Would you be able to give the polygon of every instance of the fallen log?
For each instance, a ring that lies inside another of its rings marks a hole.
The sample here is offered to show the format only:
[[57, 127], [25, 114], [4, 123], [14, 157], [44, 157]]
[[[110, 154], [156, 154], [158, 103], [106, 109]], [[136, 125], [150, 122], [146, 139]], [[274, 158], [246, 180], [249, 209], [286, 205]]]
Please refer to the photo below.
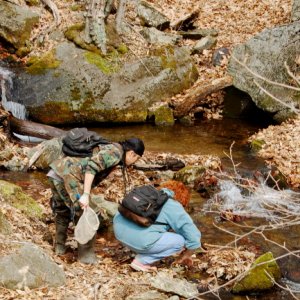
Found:
[[185, 95], [185, 100], [176, 105], [174, 111], [174, 116], [177, 117], [182, 117], [187, 115], [192, 109], [194, 107], [198, 104], [209, 95], [225, 88], [232, 85], [232, 77], [228, 76], [224, 76], [226, 77], [216, 79], [214, 80], [209, 84], [203, 86], [199, 86], [195, 88], [190, 89], [190, 92]]
[[14, 133], [26, 136], [30, 136], [45, 139], [51, 139], [55, 137], [59, 137], [64, 135], [65, 131], [61, 129], [54, 127], [30, 121], [23, 120], [13, 117], [15, 116], [10, 115], [8, 118], [8, 127], [10, 134]]
[[187, 26], [191, 25], [195, 20], [198, 17], [200, 10], [201, 9], [197, 8], [195, 10], [179, 19], [176, 19], [176, 21], [170, 24], [170, 27], [174, 30], [179, 30], [186, 27]]

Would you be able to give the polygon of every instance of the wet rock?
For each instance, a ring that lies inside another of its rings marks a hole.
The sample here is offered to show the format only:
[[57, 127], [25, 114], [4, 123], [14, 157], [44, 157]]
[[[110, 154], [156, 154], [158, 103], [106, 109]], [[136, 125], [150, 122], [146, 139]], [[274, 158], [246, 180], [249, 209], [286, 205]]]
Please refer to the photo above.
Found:
[[163, 30], [169, 27], [170, 24], [170, 20], [147, 2], [142, 0], [139, 4], [138, 9], [138, 17], [141, 19], [142, 25], [158, 28], [158, 29]]
[[296, 73], [297, 67], [294, 62], [299, 53], [300, 43], [299, 37], [300, 27], [300, 22], [296, 22], [281, 26], [271, 29], [266, 29], [243, 44], [236, 46], [233, 51], [230, 59], [228, 71], [233, 77], [233, 85], [237, 88], [249, 94], [257, 107], [272, 114], [274, 121], [281, 122], [293, 116], [289, 109], [263, 92], [256, 84], [255, 81], [277, 98], [286, 103], [295, 103], [296, 107], [299, 103], [299, 92], [274, 85], [266, 83], [250, 73], [246, 68], [235, 60], [235, 58], [242, 62], [250, 69], [261, 76], [273, 81], [289, 85], [291, 82], [291, 78], [288, 74], [284, 65], [285, 61], [290, 68], [292, 72]]
[[65, 284], [66, 280], [63, 270], [56, 263], [52, 261], [48, 255], [43, 252], [40, 248], [30, 243], [26, 243], [23, 246], [19, 245], [14, 246], [14, 253], [0, 258], [0, 281], [2, 286], [11, 289], [38, 288], [46, 285], [52, 287], [60, 286]]
[[234, 293], [251, 292], [255, 292], [268, 289], [274, 286], [273, 280], [277, 281], [280, 279], [281, 275], [280, 269], [271, 252], [267, 252], [259, 257], [255, 261], [251, 267], [252, 269], [242, 279], [235, 283], [232, 290]]
[[196, 43], [196, 44], [193, 48], [192, 52], [195, 53], [202, 53], [204, 49], [209, 49], [213, 48], [216, 44], [217, 43], [217, 39], [215, 37], [207, 36], [206, 36]]
[[173, 278], [170, 274], [162, 272], [160, 272], [154, 277], [150, 278], [150, 284], [157, 289], [166, 292], [175, 294], [185, 298], [191, 298], [195, 297], [198, 293], [197, 285], [195, 284], [189, 283], [187, 280], [183, 279]]
[[27, 46], [27, 43], [29, 43], [30, 36], [34, 26], [38, 23], [39, 19], [39, 15], [31, 10], [23, 6], [13, 4], [7, 1], [0, 1], [0, 37], [8, 43], [12, 45], [15, 50]]
[[42, 215], [42, 210], [41, 208], [35, 200], [28, 195], [22, 191], [22, 188], [16, 185], [3, 180], [0, 180], [0, 193], [4, 201], [8, 202], [11, 205], [16, 208], [20, 210], [26, 215], [30, 217], [41, 217]]
[[162, 32], [153, 27], [149, 28], [145, 28], [140, 32], [147, 42], [151, 44], [166, 45], [174, 45], [179, 42], [182, 38], [180, 35], [173, 34], [167, 33]]
[[293, 3], [291, 15], [291, 21], [293, 22], [300, 21], [300, 0], [294, 0]]
[[174, 179], [182, 182], [188, 185], [189, 184], [193, 184], [195, 180], [199, 177], [205, 172], [205, 168], [201, 166], [187, 166], [175, 173], [174, 178]]
[[166, 104], [165, 106], [164, 104], [162, 105], [156, 106], [149, 109], [149, 111], [148, 115], [150, 118], [154, 117], [155, 124], [159, 126], [170, 126], [174, 125], [175, 121], [172, 109]]

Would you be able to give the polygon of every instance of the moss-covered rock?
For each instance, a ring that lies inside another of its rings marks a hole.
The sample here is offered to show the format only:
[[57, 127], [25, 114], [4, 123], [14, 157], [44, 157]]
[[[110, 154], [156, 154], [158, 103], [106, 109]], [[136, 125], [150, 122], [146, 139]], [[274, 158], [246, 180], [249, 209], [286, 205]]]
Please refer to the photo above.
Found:
[[116, 72], [120, 67], [117, 57], [118, 56], [116, 51], [114, 52], [110, 55], [106, 57], [102, 57], [102, 56], [96, 53], [86, 51], [85, 56], [88, 62], [96, 66], [105, 74], [110, 74]]
[[250, 270], [242, 279], [235, 283], [233, 287], [232, 292], [237, 293], [248, 292], [252, 292], [264, 290], [268, 289], [274, 286], [274, 281], [280, 280], [281, 274], [280, 269], [271, 252], [267, 252], [256, 259], [252, 266]]
[[174, 180], [177, 180], [182, 182], [186, 184], [193, 184], [196, 178], [198, 178], [204, 171], [205, 173], [205, 167], [199, 166], [187, 166], [178, 171], [174, 174]]
[[[197, 78], [197, 72], [194, 72], [195, 67], [189, 52], [186, 48], [179, 48], [161, 49], [160, 55], [153, 55], [125, 63], [120, 58], [120, 49], [111, 51], [108, 55], [104, 56], [97, 53], [80, 49], [70, 42], [59, 43], [55, 49], [40, 59], [32, 58], [30, 62], [26, 74], [19, 74], [17, 86], [20, 90], [25, 91], [20, 99], [16, 98], [15, 101], [22, 101], [28, 111], [30, 119], [39, 122], [54, 125], [77, 123], [85, 124], [94, 122], [101, 123], [105, 122], [124, 123], [143, 122], [147, 121], [148, 108], [178, 93], [184, 89], [190, 87]], [[157, 113], [156, 123], [160, 125], [175, 123], [170, 109], [164, 109]]]
[[172, 109], [167, 106], [161, 106], [158, 108], [153, 112], [155, 120], [155, 124], [159, 126], [170, 126], [174, 125], [175, 122]]
[[12, 45], [15, 50], [17, 50], [22, 47], [26, 47], [30, 39], [30, 36], [34, 26], [38, 23], [39, 19], [39, 15], [35, 12], [29, 9], [25, 6], [16, 5], [7, 1], [0, 1], [0, 38], [8, 43], [8, 44]]
[[250, 145], [251, 145], [251, 149], [255, 152], [256, 152], [260, 151], [263, 147], [263, 146], [265, 143], [265, 141], [263, 140], [256, 139], [252, 141]]
[[55, 58], [55, 50], [53, 50], [48, 52], [41, 57], [30, 57], [27, 63], [27, 67], [26, 71], [31, 74], [33, 75], [44, 74], [50, 69], [54, 69], [58, 68], [61, 62]]
[[22, 191], [22, 188], [16, 185], [3, 180], [0, 180], [0, 193], [4, 201], [8, 202], [11, 205], [16, 208], [20, 210], [26, 215], [29, 217], [41, 217], [42, 215], [42, 209], [34, 199]]
[[85, 27], [84, 23], [78, 23], [69, 27], [64, 33], [65, 37], [70, 41], [74, 43], [79, 47], [95, 53], [101, 54], [101, 51], [93, 44], [85, 42], [85, 41], [82, 36], [82, 33]]

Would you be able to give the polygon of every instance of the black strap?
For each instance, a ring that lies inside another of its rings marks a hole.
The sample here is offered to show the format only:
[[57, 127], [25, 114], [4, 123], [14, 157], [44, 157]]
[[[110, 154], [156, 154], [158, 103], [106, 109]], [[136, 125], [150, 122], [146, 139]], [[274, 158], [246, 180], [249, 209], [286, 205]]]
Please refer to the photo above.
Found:
[[152, 224], [163, 225], [168, 225], [170, 224], [156, 221]]

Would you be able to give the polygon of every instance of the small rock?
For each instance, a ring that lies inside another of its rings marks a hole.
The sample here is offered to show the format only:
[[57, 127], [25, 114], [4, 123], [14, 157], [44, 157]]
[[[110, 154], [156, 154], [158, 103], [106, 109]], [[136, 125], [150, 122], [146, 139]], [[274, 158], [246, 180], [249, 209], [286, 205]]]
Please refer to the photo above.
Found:
[[142, 21], [142, 25], [149, 26], [157, 28], [161, 30], [168, 28], [170, 24], [170, 20], [164, 15], [157, 10], [147, 2], [142, 0], [139, 4], [138, 9], [138, 16], [141, 20]]
[[197, 285], [195, 284], [189, 283], [187, 280], [183, 279], [173, 278], [170, 274], [162, 272], [160, 272], [154, 277], [150, 278], [150, 285], [160, 290], [173, 293], [182, 297], [189, 298], [195, 297], [198, 293]]
[[201, 39], [201, 40], [197, 42], [192, 51], [192, 53], [202, 53], [204, 49], [209, 49], [213, 48], [216, 44], [217, 43], [217, 39], [215, 37], [207, 36]]
[[218, 66], [222, 65], [222, 61], [229, 55], [229, 49], [224, 47], [222, 47], [218, 49], [213, 53], [212, 62], [214, 66]]
[[180, 35], [165, 33], [156, 29], [157, 28], [152, 27], [150, 28], [144, 28], [141, 32], [142, 36], [150, 43], [152, 44], [167, 45], [173, 45], [179, 42], [182, 38]]

